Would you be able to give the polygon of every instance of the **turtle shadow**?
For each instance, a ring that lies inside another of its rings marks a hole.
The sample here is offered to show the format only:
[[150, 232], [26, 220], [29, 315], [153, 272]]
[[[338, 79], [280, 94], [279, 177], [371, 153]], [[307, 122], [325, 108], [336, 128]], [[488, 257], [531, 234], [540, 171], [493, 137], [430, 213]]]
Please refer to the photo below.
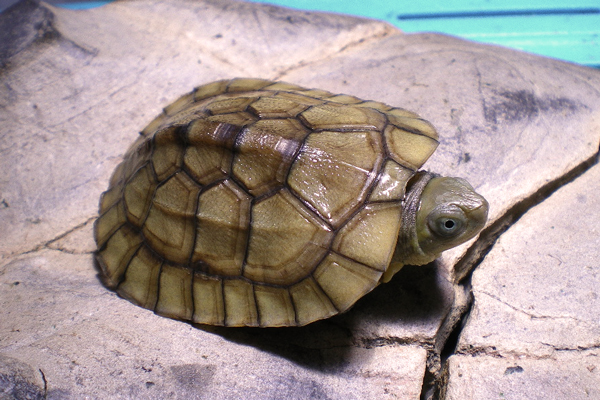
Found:
[[[424, 266], [405, 266], [389, 283], [381, 285], [361, 299], [346, 313], [302, 327], [272, 328], [229, 328], [194, 325], [199, 329], [216, 334], [229, 341], [243, 345], [247, 345], [289, 360], [298, 365], [323, 372], [333, 372], [348, 364], [351, 351], [357, 347], [372, 347], [382, 345], [386, 342], [407, 343], [427, 342], [427, 332], [431, 332], [431, 326], [439, 326], [452, 299], [452, 286], [444, 277], [440, 267], [435, 262]], [[389, 331], [407, 332], [401, 337], [381, 337], [380, 331]]]

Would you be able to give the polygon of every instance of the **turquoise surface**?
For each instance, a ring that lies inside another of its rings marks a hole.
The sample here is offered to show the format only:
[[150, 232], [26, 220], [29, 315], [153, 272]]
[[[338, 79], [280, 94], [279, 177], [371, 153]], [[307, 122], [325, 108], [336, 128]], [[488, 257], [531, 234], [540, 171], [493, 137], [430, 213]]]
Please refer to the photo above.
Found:
[[[454, 35], [479, 42], [496, 44], [594, 67], [600, 67], [600, 0], [573, 0], [569, 1], [549, 0], [454, 0], [437, 1], [393, 0], [276, 0], [264, 1], [250, 0], [255, 2], [268, 3], [304, 10], [326, 11], [368, 17], [387, 21], [405, 32], [439, 32]], [[109, 3], [110, 0], [61, 4], [66, 8], [78, 9], [96, 7]]]
[[376, 0], [367, 1], [361, 0], [269, 0], [270, 3], [299, 9], [325, 11], [364, 16], [387, 21], [405, 32], [441, 32], [480, 42], [496, 44], [577, 63], [596, 67], [600, 66], [600, 0], [574, 0], [570, 1], [544, 0], [473, 0], [469, 1], [451, 0], [440, 1]]

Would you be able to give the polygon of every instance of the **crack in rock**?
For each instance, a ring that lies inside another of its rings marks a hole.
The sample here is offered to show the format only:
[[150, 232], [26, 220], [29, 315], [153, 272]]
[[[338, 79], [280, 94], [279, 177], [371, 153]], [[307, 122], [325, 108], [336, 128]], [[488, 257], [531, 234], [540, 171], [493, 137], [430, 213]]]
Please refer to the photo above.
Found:
[[503, 300], [499, 297], [486, 291], [477, 290], [473, 292], [485, 295], [495, 300], [504, 305], [517, 312], [525, 315], [533, 319], [540, 319], [557, 320], [562, 319], [576, 321], [579, 325], [584, 324], [590, 326], [585, 320], [578, 319], [574, 317], [568, 316], [556, 316], [535, 314], [514, 306]]
[[302, 61], [294, 65], [279, 71], [274, 76], [273, 80], [284, 80], [286, 75], [296, 70], [312, 65], [336, 58], [341, 54], [348, 50], [361, 45], [365, 45], [374, 40], [381, 39], [389, 36], [393, 29], [389, 29], [382, 32], [377, 32], [368, 37], [364, 37], [346, 44], [338, 50], [323, 57], [306, 62]]
[[18, 252], [8, 253], [2, 257], [9, 262], [14, 258], [17, 258], [21, 256], [38, 252], [44, 250], [53, 250], [75, 255], [92, 253], [94, 251], [81, 250], [83, 251], [71, 250], [56, 243], [74, 233], [76, 233], [84, 228], [98, 217], [94, 216], [89, 218], [83, 222], [51, 239], [39, 244], [32, 248]]

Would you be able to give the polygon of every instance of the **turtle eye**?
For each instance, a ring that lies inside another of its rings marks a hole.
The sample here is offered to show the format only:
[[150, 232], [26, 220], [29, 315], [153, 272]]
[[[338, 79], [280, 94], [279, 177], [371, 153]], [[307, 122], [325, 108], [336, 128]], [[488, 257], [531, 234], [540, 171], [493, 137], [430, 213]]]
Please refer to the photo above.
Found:
[[462, 221], [453, 218], [445, 217], [440, 217], [435, 222], [435, 230], [439, 235], [444, 236], [454, 236], [457, 232], [461, 230], [462, 226]]
[[436, 234], [442, 237], [455, 237], [463, 231], [465, 218], [464, 213], [459, 207], [451, 207], [453, 209], [435, 210], [429, 215], [428, 222], [429, 228]]

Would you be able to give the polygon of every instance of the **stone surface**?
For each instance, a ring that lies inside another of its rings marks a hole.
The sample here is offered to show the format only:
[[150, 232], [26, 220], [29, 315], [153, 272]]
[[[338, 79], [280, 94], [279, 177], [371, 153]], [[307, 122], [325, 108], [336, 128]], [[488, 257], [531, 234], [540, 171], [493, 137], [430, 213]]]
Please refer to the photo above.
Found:
[[[3, 317], [1, 351], [41, 372], [47, 382], [48, 399], [77, 398], [160, 398], [215, 399], [245, 398], [250, 399], [307, 398], [362, 399], [374, 396], [378, 398], [418, 398], [422, 382], [412, 379], [414, 375], [423, 376], [425, 365], [426, 351], [418, 346], [360, 347], [337, 347], [332, 344], [316, 343], [317, 348], [300, 350], [291, 343], [302, 333], [291, 331], [267, 331], [268, 341], [256, 330], [237, 331], [233, 336], [226, 337], [195, 328], [188, 324], [160, 317], [130, 304], [123, 308], [125, 302], [98, 285], [87, 255], [75, 255], [53, 250], [43, 250], [34, 255], [22, 256], [3, 267], [0, 307], [8, 311]], [[336, 332], [330, 340], [340, 343], [342, 333]]]
[[597, 353], [581, 351], [573, 354], [557, 354], [550, 359], [540, 358], [539, 359], [512, 357], [502, 357], [483, 355], [475, 356], [453, 356], [449, 362], [450, 378], [445, 400], [485, 399], [536, 400], [558, 399], [571, 400], [595, 399], [600, 397], [600, 363]]
[[[0, 15], [0, 246], [0, 351], [10, 375], [53, 398], [240, 398], [389, 398], [416, 399], [430, 396], [441, 365], [439, 355], [450, 332], [469, 306], [469, 282], [457, 284], [452, 267], [472, 242], [425, 267], [405, 267], [394, 279], [361, 299], [349, 313], [304, 328], [284, 329], [208, 329], [162, 318], [118, 298], [97, 281], [91, 255], [95, 247], [91, 232], [100, 196], [121, 156], [140, 131], [162, 108], [192, 88], [216, 79], [246, 76], [276, 79], [382, 101], [418, 112], [438, 128], [442, 143], [426, 167], [442, 174], [464, 176], [491, 202], [491, 227], [512, 219], [515, 206], [526, 207], [543, 186], [556, 181], [597, 152], [600, 138], [600, 72], [554, 60], [434, 34], [407, 35], [376, 21], [225, 0], [164, 1], [119, 1], [95, 10], [68, 11], [27, 0]], [[543, 209], [526, 226], [527, 216], [518, 221], [519, 236], [498, 241], [472, 280], [476, 303], [455, 355], [449, 359], [447, 394], [482, 399], [502, 385], [503, 372], [523, 356], [523, 373], [508, 376], [527, 385], [539, 378], [535, 369], [553, 371], [555, 392], [562, 393], [586, 380], [590, 393], [597, 389], [598, 307], [597, 303], [598, 239], [593, 226], [578, 222], [563, 210], [599, 208], [597, 195], [586, 186], [575, 186], [594, 169], [563, 188], [572, 191], [573, 204], [564, 199]], [[586, 359], [576, 377], [566, 374], [558, 353], [574, 365]], [[474, 244], [483, 250], [496, 239], [493, 229]], [[520, 237], [531, 238], [526, 247]], [[480, 388], [482, 376], [490, 376]]]
[[[449, 369], [450, 398], [487, 398], [494, 390], [506, 393], [506, 398], [550, 398], [573, 399], [596, 398], [600, 395], [600, 263], [600, 165], [595, 165], [574, 181], [560, 189], [539, 205], [533, 208], [503, 234], [472, 276], [474, 305], [459, 341], [456, 353], [474, 356], [452, 356]], [[502, 377], [501, 366], [510, 364], [529, 365], [528, 372], [515, 379]], [[465, 382], [475, 382], [487, 373], [492, 383], [479, 389]], [[463, 386], [471, 387], [472, 393], [469, 397]], [[479, 365], [478, 372], [472, 369], [474, 365]], [[552, 380], [562, 385], [549, 385]]]

